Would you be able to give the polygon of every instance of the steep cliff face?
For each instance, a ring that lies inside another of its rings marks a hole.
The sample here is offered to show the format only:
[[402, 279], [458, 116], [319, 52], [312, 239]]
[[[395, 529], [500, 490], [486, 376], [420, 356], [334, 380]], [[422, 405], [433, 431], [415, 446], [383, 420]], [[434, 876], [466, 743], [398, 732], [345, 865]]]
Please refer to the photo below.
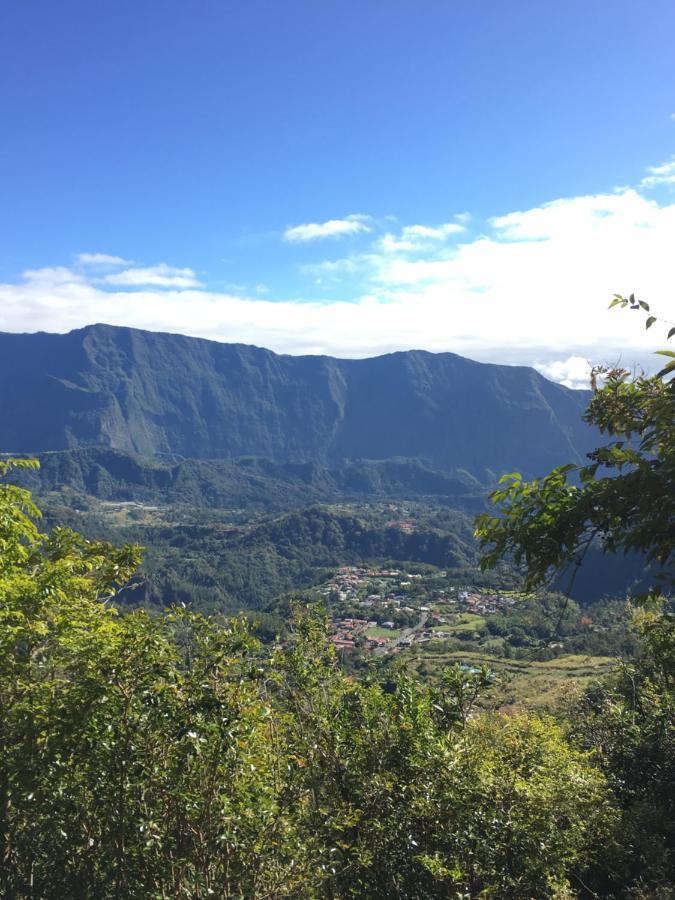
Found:
[[335, 462], [345, 458], [385, 459], [395, 457], [422, 458], [444, 471], [462, 468], [481, 478], [515, 468], [528, 473], [544, 472], [557, 463], [580, 458], [593, 439], [580, 417], [588, 395], [549, 382], [532, 369], [481, 364], [453, 355], [411, 351], [362, 360], [285, 356], [251, 346], [220, 343], [174, 335], [97, 325], [65, 334], [0, 334], [0, 451], [33, 452], [96, 445], [152, 456], [168, 453], [197, 458], [231, 458], [250, 454], [281, 462], [296, 461]]

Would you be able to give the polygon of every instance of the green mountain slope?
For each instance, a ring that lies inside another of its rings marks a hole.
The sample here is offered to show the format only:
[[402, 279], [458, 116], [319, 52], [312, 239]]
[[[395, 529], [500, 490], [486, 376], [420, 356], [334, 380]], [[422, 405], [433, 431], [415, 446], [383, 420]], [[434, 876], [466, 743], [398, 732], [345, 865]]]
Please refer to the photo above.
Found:
[[311, 462], [327, 465], [355, 459], [424, 458], [432, 468], [448, 471], [464, 469], [483, 481], [515, 467], [527, 474], [540, 473], [561, 462], [579, 460], [591, 443], [591, 434], [580, 418], [588, 395], [551, 383], [530, 368], [480, 364], [449, 353], [404, 352], [363, 360], [283, 356], [255, 347], [99, 325], [64, 334], [0, 334], [0, 451], [32, 453], [97, 445], [152, 457], [167, 454], [204, 459], [258, 456], [278, 462]]
[[124, 538], [142, 541], [148, 548], [141, 588], [129, 594], [129, 602], [136, 603], [142, 599], [157, 605], [179, 602], [194, 603], [200, 608], [218, 610], [260, 609], [280, 594], [310, 586], [325, 578], [326, 571], [342, 565], [370, 560], [392, 560], [422, 562], [440, 566], [463, 567], [475, 564], [478, 555], [471, 535], [471, 518], [459, 512], [453, 515], [452, 530], [422, 525], [412, 533], [386, 526], [380, 521], [349, 511], [339, 511], [318, 507], [309, 507], [247, 527], [190, 524], [132, 528], [119, 532]]
[[102, 500], [122, 501], [210, 508], [287, 509], [312, 503], [364, 498], [413, 498], [431, 496], [457, 505], [477, 508], [486, 488], [466, 473], [447, 473], [434, 470], [418, 460], [361, 460], [328, 468], [317, 463], [277, 463], [262, 458], [248, 457], [236, 460], [148, 459], [106, 448], [90, 447], [38, 454], [40, 470], [17, 473], [16, 480], [39, 495], [66, 489]]

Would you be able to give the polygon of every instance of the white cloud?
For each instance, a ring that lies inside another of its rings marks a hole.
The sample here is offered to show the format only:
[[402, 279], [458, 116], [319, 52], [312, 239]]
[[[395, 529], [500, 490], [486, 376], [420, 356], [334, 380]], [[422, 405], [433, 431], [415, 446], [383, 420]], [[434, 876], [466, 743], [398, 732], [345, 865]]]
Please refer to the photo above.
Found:
[[103, 253], [81, 253], [76, 255], [76, 261], [80, 266], [89, 267], [110, 267], [127, 266], [132, 265], [132, 261], [116, 256]]
[[23, 276], [26, 282], [30, 284], [53, 286], [81, 283], [86, 282], [83, 274], [77, 273], [66, 267], [61, 266], [59, 267], [48, 267], [37, 269], [24, 271]]
[[662, 184], [671, 185], [675, 185], [675, 156], [670, 161], [658, 166], [650, 167], [647, 170], [650, 174], [642, 179], [640, 183], [641, 187], [646, 188], [652, 188]]
[[392, 254], [410, 252], [414, 251], [419, 248], [413, 241], [405, 240], [391, 233], [386, 233], [377, 241], [376, 246], [377, 250], [385, 254]]
[[421, 252], [429, 249], [435, 243], [446, 241], [449, 237], [458, 235], [465, 231], [465, 226], [457, 222], [452, 223], [445, 223], [438, 226], [430, 226], [418, 224], [404, 227], [398, 236], [390, 232], [382, 236], [377, 243], [377, 248], [383, 253], [388, 254], [412, 252]]
[[585, 389], [590, 389], [590, 379], [591, 365], [588, 359], [576, 356], [570, 356], [566, 359], [560, 359], [545, 363], [535, 363], [534, 367], [551, 380], [561, 383], [570, 388]]
[[305, 264], [300, 266], [301, 274], [312, 277], [319, 283], [325, 280], [343, 282], [346, 276], [354, 276], [360, 273], [366, 273], [376, 257], [368, 254], [357, 254], [352, 256], [331, 260], [324, 260], [317, 263]]
[[414, 225], [404, 227], [402, 231], [403, 238], [428, 240], [443, 240], [449, 235], [461, 233], [465, 230], [463, 225], [456, 223], [446, 223], [439, 226]]
[[627, 188], [617, 193], [558, 199], [531, 210], [515, 212], [491, 219], [490, 223], [500, 239], [516, 241], [532, 241], [553, 239], [577, 242], [581, 236], [587, 240], [613, 231], [618, 235], [626, 224], [630, 227], [650, 226], [659, 212], [658, 207], [645, 199], [634, 190]]
[[449, 235], [447, 240], [430, 240], [425, 251], [386, 253], [375, 238], [366, 253], [316, 264], [305, 272], [314, 277], [343, 279], [347, 300], [315, 302], [309, 292], [297, 300], [260, 298], [251, 289], [248, 297], [206, 289], [198, 290], [194, 271], [164, 265], [125, 270], [102, 278], [62, 267], [29, 270], [17, 283], [0, 284], [0, 331], [65, 331], [97, 321], [177, 332], [219, 340], [252, 343], [287, 353], [326, 353], [339, 356], [360, 357], [414, 347], [435, 351], [452, 351], [484, 361], [534, 365], [548, 377], [569, 385], [587, 386], [587, 361], [650, 365], [653, 350], [663, 343], [666, 329], [657, 325], [645, 332], [643, 315], [620, 310], [606, 311], [614, 292], [635, 293], [663, 318], [675, 318], [675, 278], [672, 265], [675, 203], [647, 197], [631, 187], [613, 193], [567, 198], [497, 217], [476, 237]]
[[288, 242], [304, 242], [321, 239], [366, 233], [372, 230], [368, 222], [371, 217], [361, 214], [351, 214], [342, 219], [335, 219], [320, 223], [309, 223], [288, 227], [284, 232], [284, 239]]
[[136, 287], [149, 286], [184, 289], [202, 287], [201, 282], [199, 282], [193, 270], [189, 268], [177, 268], [161, 263], [150, 267], [140, 268], [129, 268], [117, 273], [107, 275], [102, 279], [106, 283], [112, 285]]

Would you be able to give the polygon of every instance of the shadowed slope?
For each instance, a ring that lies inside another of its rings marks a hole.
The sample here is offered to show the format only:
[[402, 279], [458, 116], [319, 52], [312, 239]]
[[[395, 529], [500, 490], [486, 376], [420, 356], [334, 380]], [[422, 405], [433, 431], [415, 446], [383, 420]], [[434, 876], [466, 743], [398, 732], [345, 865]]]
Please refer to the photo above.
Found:
[[169, 453], [198, 458], [232, 458], [250, 454], [281, 462], [315, 461], [324, 464], [349, 459], [425, 458], [433, 467], [448, 471], [463, 468], [482, 480], [516, 467], [527, 474], [542, 472], [563, 461], [578, 461], [592, 441], [590, 432], [580, 419], [588, 394], [550, 383], [531, 368], [479, 364], [453, 354], [411, 351], [360, 360], [289, 356], [254, 347], [96, 324], [67, 334], [0, 334], [0, 451], [30, 453], [95, 445], [151, 456]]

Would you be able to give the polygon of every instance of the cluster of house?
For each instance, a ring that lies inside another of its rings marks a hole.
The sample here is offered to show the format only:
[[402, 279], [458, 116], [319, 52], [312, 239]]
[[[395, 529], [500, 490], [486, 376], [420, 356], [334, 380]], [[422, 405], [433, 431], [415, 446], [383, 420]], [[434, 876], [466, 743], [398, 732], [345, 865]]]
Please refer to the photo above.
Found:
[[415, 525], [410, 519], [404, 519], [402, 520], [389, 520], [384, 523], [385, 527], [390, 528], [397, 528], [406, 533], [412, 533], [415, 529]]
[[[371, 636], [366, 634], [368, 629], [377, 627], [377, 622], [363, 619], [343, 618], [336, 618], [330, 624], [329, 629], [330, 639], [337, 649], [352, 649], [355, 645], [355, 641], [362, 636], [366, 635], [366, 648], [371, 649], [389, 644], [390, 638], [383, 636]], [[384, 622], [381, 627], [394, 628], [394, 622]]]
[[[321, 593], [327, 596], [336, 590], [338, 602], [356, 604], [365, 608], [379, 606], [406, 609], [401, 605], [406, 602], [405, 589], [423, 576], [416, 574], [403, 573], [397, 570], [380, 569], [368, 569], [363, 567], [345, 566], [340, 568], [332, 581], [321, 589]], [[365, 590], [372, 591], [364, 597]], [[411, 607], [406, 611], [415, 612]]]
[[[423, 611], [424, 607], [405, 605], [412, 602], [408, 590], [415, 582], [422, 579], [422, 575], [415, 573], [405, 573], [395, 570], [373, 570], [361, 567], [346, 566], [340, 568], [334, 579], [320, 591], [325, 595], [337, 590], [337, 600], [341, 603], [350, 603], [364, 608], [379, 607], [398, 609], [407, 612]], [[471, 589], [457, 590], [451, 586], [446, 592], [434, 591], [432, 600], [436, 604], [444, 604], [455, 605], [467, 611], [479, 614], [489, 614], [512, 607], [517, 602], [513, 597], [492, 593], [482, 593]], [[364, 589], [372, 591], [364, 596]]]
[[512, 597], [495, 594], [484, 594], [466, 591], [459, 591], [457, 594], [457, 601], [466, 609], [471, 612], [479, 614], [489, 614], [515, 606], [516, 600]]
[[[399, 633], [393, 621], [378, 622], [366, 619], [335, 616], [329, 624], [329, 638], [337, 650], [352, 650], [360, 638], [365, 638], [360, 644], [362, 649], [396, 653], [405, 647], [418, 643], [425, 643], [432, 640], [446, 637], [446, 635], [434, 631], [433, 627], [447, 623], [447, 619], [438, 612], [430, 611], [428, 607], [419, 607], [420, 621], [415, 628], [405, 629], [403, 634]], [[391, 635], [368, 633], [375, 628], [381, 631], [387, 629], [392, 631]]]
[[[446, 576], [444, 572], [435, 573], [433, 582], [426, 591], [422, 575], [390, 569], [373, 569], [362, 566], [342, 566], [332, 580], [319, 589], [324, 596], [331, 599], [333, 617], [330, 627], [330, 639], [339, 650], [351, 650], [356, 644], [363, 649], [379, 652], [397, 652], [404, 647], [412, 644], [447, 638], [447, 631], [438, 627], [453, 622], [458, 612], [488, 615], [513, 606], [517, 602], [513, 597], [494, 593], [483, 593], [472, 588], [438, 587], [438, 578]], [[402, 633], [389, 617], [407, 621], [397, 613], [405, 613], [412, 627], [404, 627]], [[354, 614], [357, 609], [363, 613], [355, 619]], [[390, 636], [383, 632], [384, 628], [391, 631]]]

